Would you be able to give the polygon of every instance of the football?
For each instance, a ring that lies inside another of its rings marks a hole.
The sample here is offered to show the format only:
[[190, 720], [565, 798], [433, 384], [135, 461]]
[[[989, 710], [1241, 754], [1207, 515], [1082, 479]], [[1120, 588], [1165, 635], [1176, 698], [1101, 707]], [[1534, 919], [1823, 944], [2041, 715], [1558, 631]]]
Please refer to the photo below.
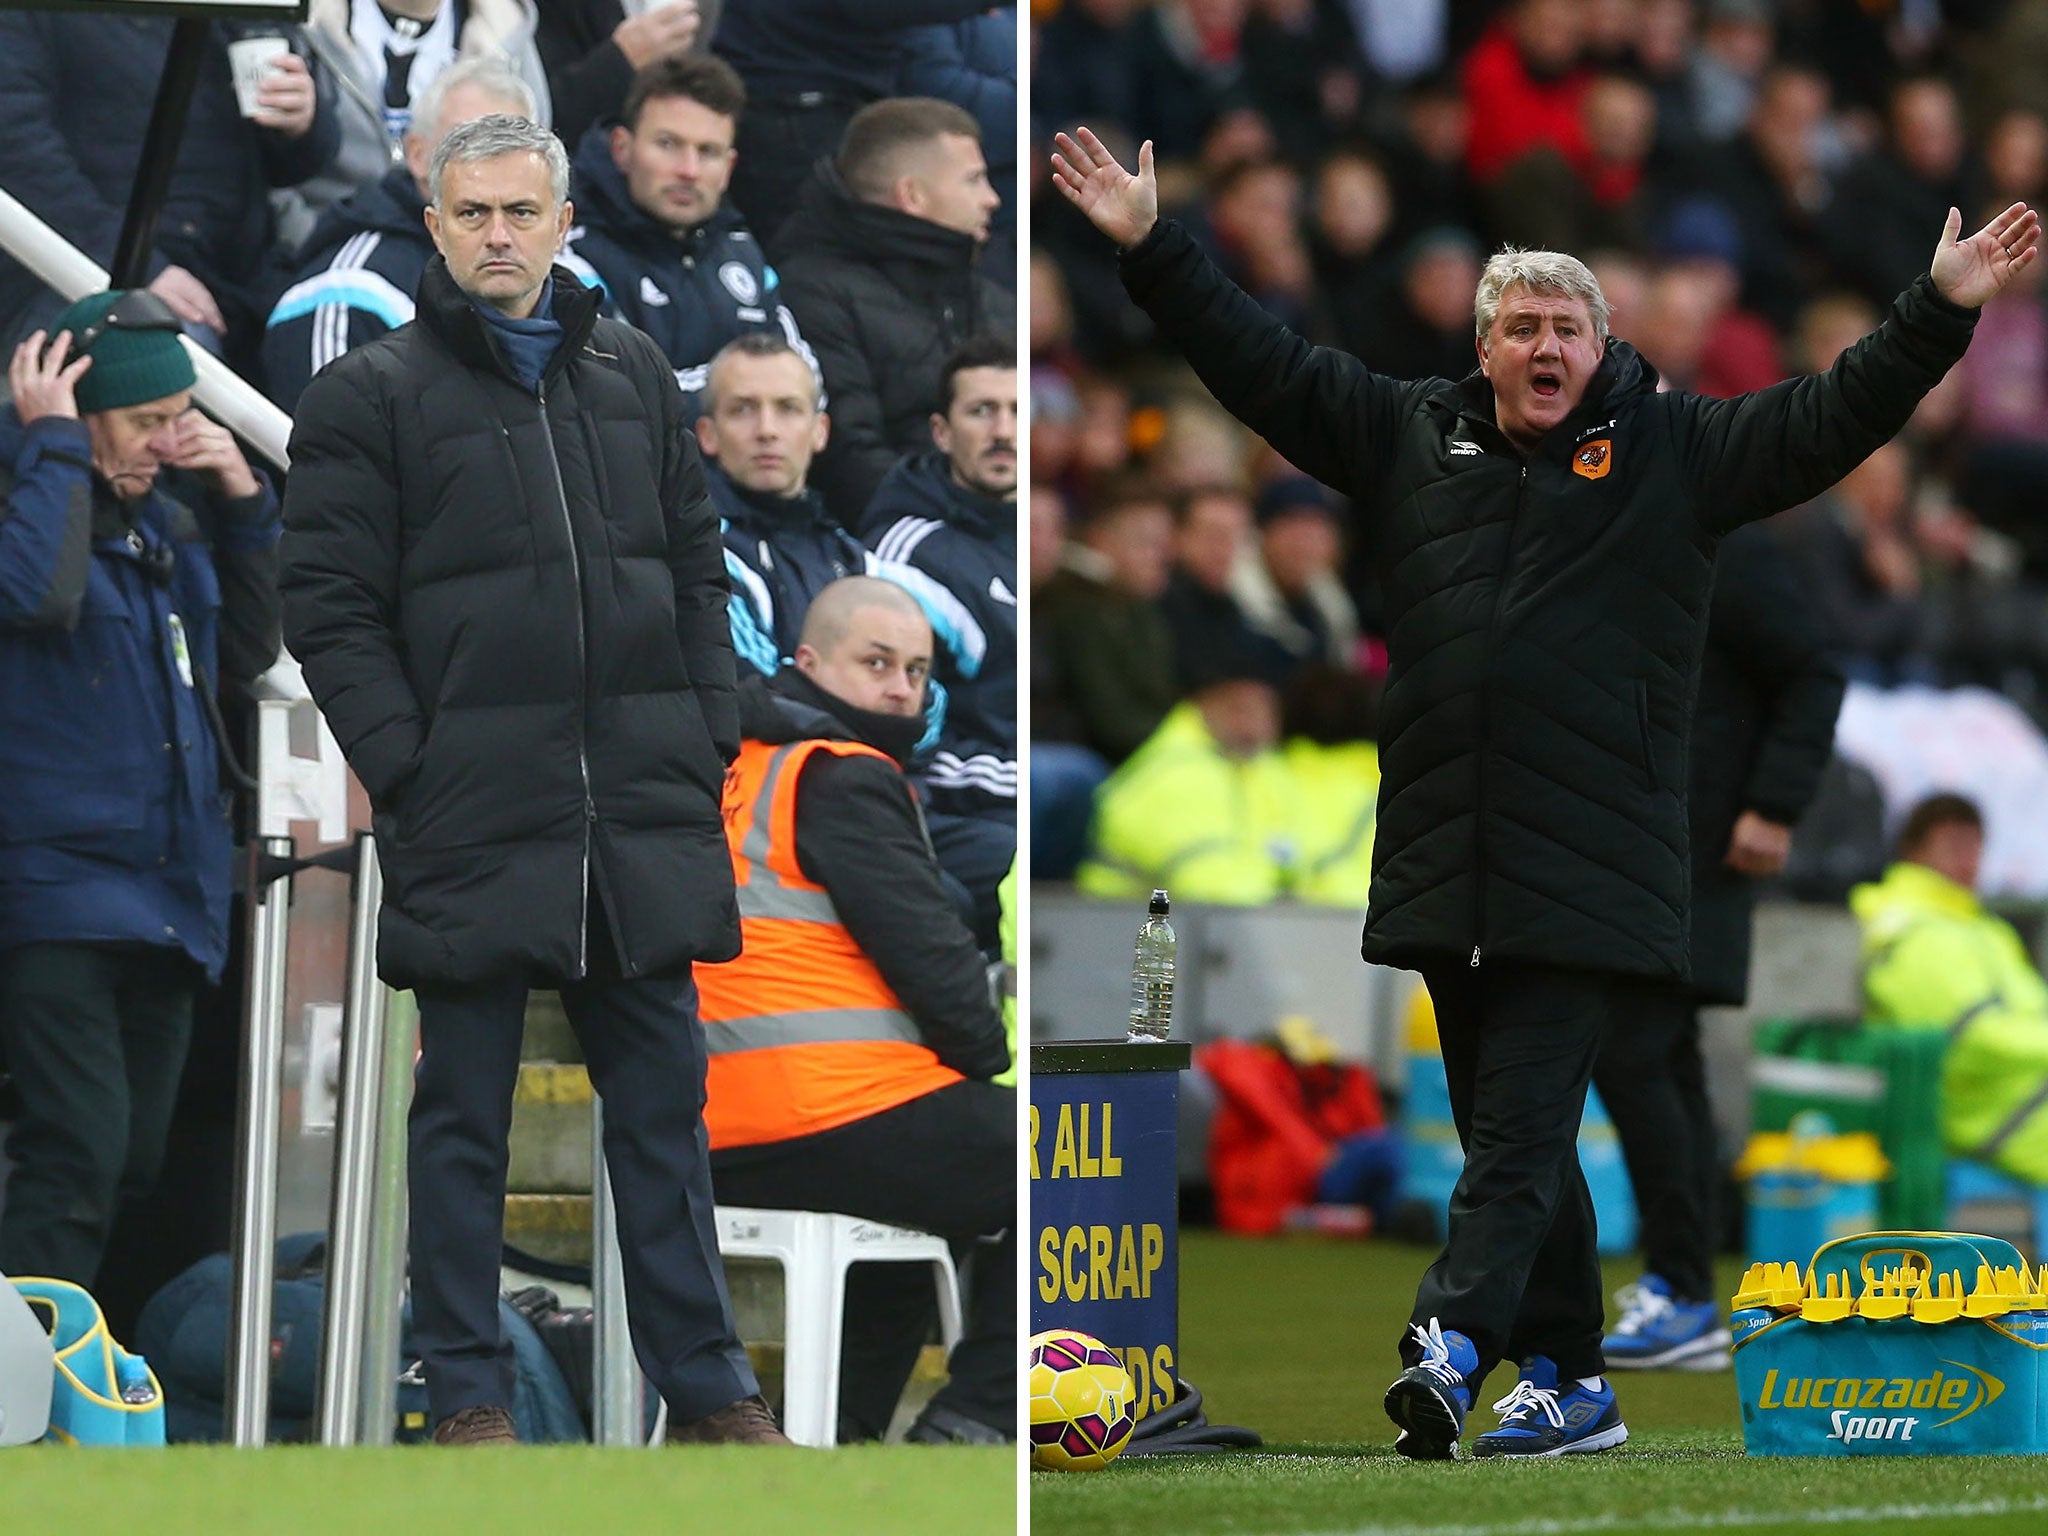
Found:
[[1111, 1461], [1129, 1442], [1135, 1421], [1133, 1381], [1118, 1356], [1098, 1339], [1076, 1331], [1056, 1328], [1031, 1338], [1028, 1355], [1031, 1458], [1034, 1469], [1078, 1472], [1097, 1469]]

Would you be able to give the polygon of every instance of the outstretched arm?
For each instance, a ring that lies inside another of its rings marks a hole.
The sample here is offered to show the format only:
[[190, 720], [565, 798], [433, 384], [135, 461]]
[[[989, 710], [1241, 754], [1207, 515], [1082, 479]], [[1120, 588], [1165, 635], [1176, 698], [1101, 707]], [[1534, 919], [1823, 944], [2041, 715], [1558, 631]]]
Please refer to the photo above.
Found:
[[1960, 213], [1951, 208], [1927, 274], [1900, 296], [1883, 326], [1844, 353], [1828, 371], [1726, 401], [1690, 401], [1682, 432], [1689, 467], [1697, 480], [1702, 521], [1719, 533], [1810, 499], [1835, 483], [1904, 426], [1921, 400], [1965, 352], [1980, 307], [2037, 257], [2040, 218], [2024, 204], [2014, 204], [1966, 240], [1959, 240]]
[[1357, 358], [1336, 349], [1313, 347], [1269, 314], [1212, 264], [1174, 220], [1160, 220], [1150, 141], [1141, 147], [1136, 176], [1124, 169], [1090, 130], [1078, 127], [1074, 136], [1057, 134], [1052, 173], [1056, 187], [1122, 250], [1122, 274], [1128, 292], [1186, 357], [1218, 402], [1304, 472], [1357, 497], [1366, 494], [1386, 462], [1409, 386], [1371, 373]]

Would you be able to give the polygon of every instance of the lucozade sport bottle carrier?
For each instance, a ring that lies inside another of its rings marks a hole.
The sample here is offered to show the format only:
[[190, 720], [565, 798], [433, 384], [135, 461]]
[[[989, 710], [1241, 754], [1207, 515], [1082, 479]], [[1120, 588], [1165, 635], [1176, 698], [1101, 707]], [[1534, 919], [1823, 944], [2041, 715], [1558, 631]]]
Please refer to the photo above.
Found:
[[1733, 1301], [1734, 1360], [1746, 1450], [1753, 1455], [1805, 1456], [2019, 1454], [2048, 1453], [2048, 1269], [2032, 1272], [2010, 1242], [1952, 1233], [1879, 1232], [1840, 1239], [1820, 1246], [1803, 1276], [1796, 1262], [1751, 1264]]

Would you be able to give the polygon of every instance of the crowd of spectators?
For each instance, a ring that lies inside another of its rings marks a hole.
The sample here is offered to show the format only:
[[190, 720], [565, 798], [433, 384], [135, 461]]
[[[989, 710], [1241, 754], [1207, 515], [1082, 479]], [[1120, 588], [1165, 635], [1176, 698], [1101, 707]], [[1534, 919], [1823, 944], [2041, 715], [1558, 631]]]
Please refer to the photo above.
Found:
[[[1031, 323], [1034, 847], [1037, 875], [1101, 888], [1113, 867], [1139, 886], [1215, 865], [1217, 835], [1236, 838], [1240, 875], [1174, 892], [1225, 900], [1308, 895], [1302, 847], [1316, 829], [1264, 827], [1256, 808], [1287, 759], [1317, 742], [1299, 721], [1317, 715], [1323, 742], [1367, 742], [1384, 657], [1366, 521], [1223, 416], [1122, 293], [1114, 251], [1049, 184], [1051, 135], [1085, 123], [1128, 166], [1153, 141], [1162, 203], [1242, 287], [1299, 333], [1395, 377], [1464, 376], [1475, 367], [1472, 304], [1480, 262], [1504, 243], [1569, 251], [1589, 262], [1613, 308], [1612, 332], [1637, 346], [1669, 388], [1725, 397], [1819, 370], [1878, 323], [1927, 261], [1951, 205], [1969, 228], [2048, 187], [2048, 3], [1864, 4], [1830, 0], [1048, 0], [1033, 7]], [[1774, 520], [1852, 682], [1988, 687], [2048, 723], [2048, 526], [2037, 509], [2048, 458], [2048, 300], [2035, 270], [1989, 306], [1969, 355], [1896, 441], [1828, 494]], [[1135, 858], [1128, 829], [1160, 815], [1158, 751], [1200, 754], [1209, 789], [1240, 807], [1223, 826], [1189, 826]], [[1214, 700], [1264, 694], [1252, 729], [1233, 730]], [[1349, 680], [1349, 714], [1329, 716], [1332, 677]], [[1370, 813], [1332, 800], [1320, 814], [1335, 821]]]
[[[450, 133], [487, 115], [523, 118], [553, 131], [570, 157], [573, 215], [555, 269], [599, 291], [605, 313], [648, 333], [675, 372], [724, 532], [732, 632], [743, 675], [789, 671], [813, 596], [849, 573], [885, 577], [912, 592], [939, 646], [911, 776], [948, 894], [986, 961], [998, 954], [999, 887], [1015, 852], [1018, 401], [1015, 214], [1017, 15], [1013, 4], [955, 0], [313, 0], [302, 23], [206, 21], [195, 84], [140, 280], [187, 334], [290, 413], [323, 367], [414, 319], [422, 277], [437, 258], [428, 213], [434, 152]], [[96, 263], [113, 266], [175, 23], [133, 15], [0, 11], [0, 186]], [[64, 299], [13, 258], [0, 255], [0, 343], [10, 352], [64, 310]], [[71, 1269], [91, 1283], [105, 1221]], [[252, 46], [284, 47], [252, 75]], [[0, 925], [0, 968], [14, 942]]]

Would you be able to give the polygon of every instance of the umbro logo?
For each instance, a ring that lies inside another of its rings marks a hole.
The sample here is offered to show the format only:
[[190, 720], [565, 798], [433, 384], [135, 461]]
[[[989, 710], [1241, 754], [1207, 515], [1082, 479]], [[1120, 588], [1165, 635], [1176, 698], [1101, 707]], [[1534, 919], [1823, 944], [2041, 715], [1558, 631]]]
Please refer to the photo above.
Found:
[[671, 299], [650, 277], [643, 275], [640, 281], [640, 295], [643, 302], [651, 307], [666, 307], [671, 303]]
[[1475, 442], [1460, 440], [1452, 440], [1448, 445], [1448, 451], [1455, 456], [1478, 456], [1483, 454], [1483, 448]]
[[1000, 577], [993, 577], [990, 582], [988, 590], [992, 598], [1003, 604], [1015, 607], [1018, 601], [1014, 593]]

